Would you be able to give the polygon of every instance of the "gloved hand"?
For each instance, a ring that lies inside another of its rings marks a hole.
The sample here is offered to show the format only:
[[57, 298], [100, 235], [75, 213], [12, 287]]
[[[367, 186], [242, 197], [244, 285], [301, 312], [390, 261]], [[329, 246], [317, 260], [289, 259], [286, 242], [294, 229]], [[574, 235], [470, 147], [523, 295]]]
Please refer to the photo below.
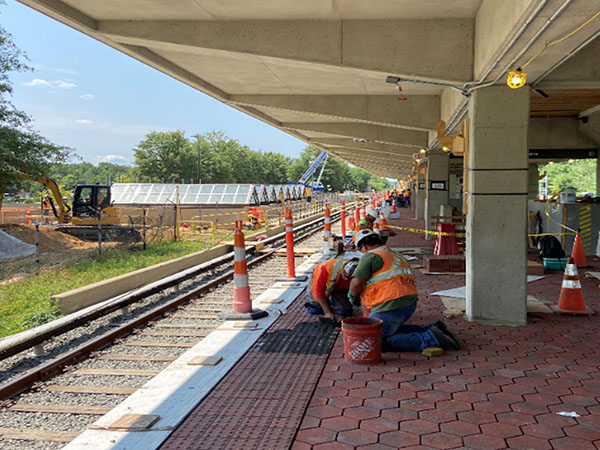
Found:
[[350, 291], [348, 291], [348, 298], [352, 305], [357, 306], [361, 305], [360, 304], [360, 295], [352, 295]]

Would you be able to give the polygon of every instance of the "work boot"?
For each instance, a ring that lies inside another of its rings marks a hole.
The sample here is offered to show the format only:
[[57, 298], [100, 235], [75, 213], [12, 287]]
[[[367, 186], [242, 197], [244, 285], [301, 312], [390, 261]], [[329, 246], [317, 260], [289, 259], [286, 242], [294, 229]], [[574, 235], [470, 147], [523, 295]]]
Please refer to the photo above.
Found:
[[435, 337], [438, 342], [439, 347], [440, 347], [444, 350], [458, 350], [459, 347], [456, 341], [447, 335], [436, 325], [432, 325], [429, 329], [433, 333]]
[[460, 349], [460, 343], [456, 336], [451, 332], [443, 321], [439, 320], [440, 321], [436, 321], [434, 325], [438, 327], [444, 334], [454, 341], [458, 349], [459, 347]]

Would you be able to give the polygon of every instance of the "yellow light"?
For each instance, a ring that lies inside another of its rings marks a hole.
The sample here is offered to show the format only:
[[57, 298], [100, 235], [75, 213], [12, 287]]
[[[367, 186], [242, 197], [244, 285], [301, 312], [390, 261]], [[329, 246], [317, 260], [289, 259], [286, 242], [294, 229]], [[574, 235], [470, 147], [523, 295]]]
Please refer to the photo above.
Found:
[[552, 165], [554, 164], [554, 161], [551, 161], [547, 164]]
[[447, 146], [443, 146], [442, 149], [444, 152], [449, 152], [450, 150]]
[[508, 86], [513, 89], [517, 89], [521, 87], [525, 84], [526, 80], [526, 73], [519, 68], [515, 71], [508, 72], [507, 83]]
[[425, 154], [426, 153], [426, 149], [424, 148], [422, 148], [418, 151], [422, 154]]
[[569, 159], [568, 162], [569, 163], [571, 164], [574, 163], [575, 160], [573, 159]]

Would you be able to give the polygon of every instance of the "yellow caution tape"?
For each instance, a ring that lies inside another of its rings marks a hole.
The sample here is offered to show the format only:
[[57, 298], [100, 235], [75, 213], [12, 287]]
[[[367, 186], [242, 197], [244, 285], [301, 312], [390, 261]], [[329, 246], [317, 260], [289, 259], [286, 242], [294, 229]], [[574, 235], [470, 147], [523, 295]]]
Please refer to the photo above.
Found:
[[453, 236], [464, 237], [466, 233], [457, 233], [434, 231], [420, 229], [405, 227], [401, 227], [393, 226], [388, 224], [387, 227], [405, 231], [434, 235], [447, 236]]

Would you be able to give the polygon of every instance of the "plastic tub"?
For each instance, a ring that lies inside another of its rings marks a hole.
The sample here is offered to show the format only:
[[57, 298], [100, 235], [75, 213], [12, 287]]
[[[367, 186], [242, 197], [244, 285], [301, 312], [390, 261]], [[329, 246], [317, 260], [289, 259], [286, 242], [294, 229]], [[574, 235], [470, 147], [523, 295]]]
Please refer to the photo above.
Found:
[[376, 364], [380, 362], [382, 354], [381, 349], [381, 339], [383, 327], [383, 322], [379, 319], [364, 317], [353, 317], [342, 320], [342, 331], [344, 343], [344, 356], [346, 360], [356, 364]]

